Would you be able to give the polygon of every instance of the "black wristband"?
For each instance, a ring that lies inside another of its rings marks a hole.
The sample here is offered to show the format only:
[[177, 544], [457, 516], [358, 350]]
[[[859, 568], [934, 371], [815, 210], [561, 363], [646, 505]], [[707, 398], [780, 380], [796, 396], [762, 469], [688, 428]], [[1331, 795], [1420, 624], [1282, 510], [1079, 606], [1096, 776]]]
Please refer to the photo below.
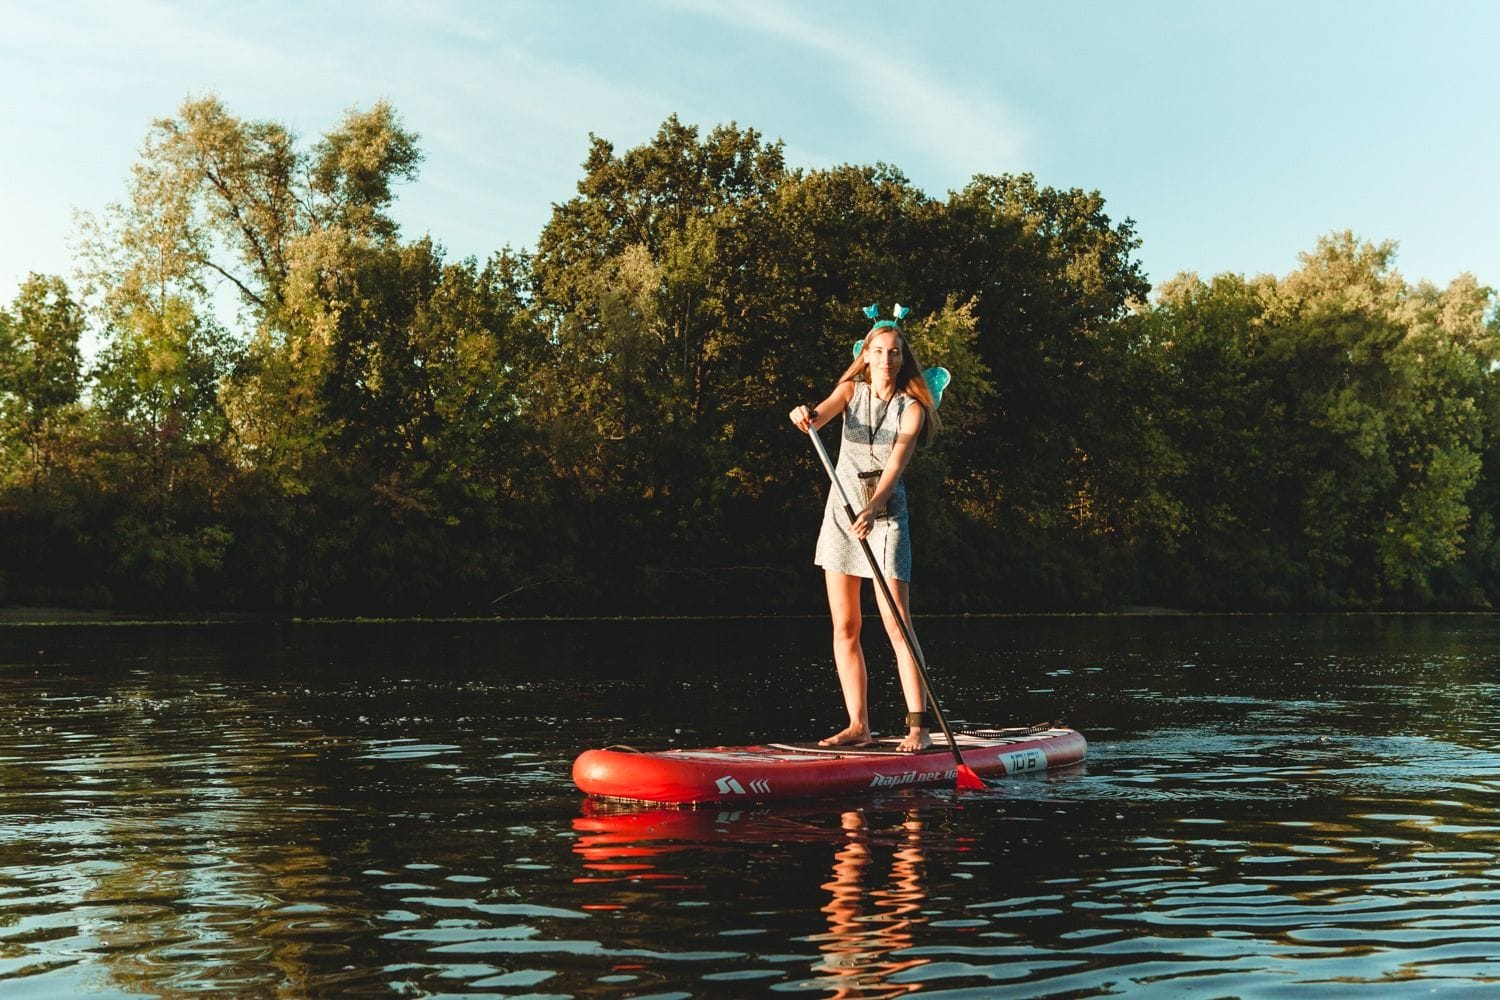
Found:
[[817, 410], [815, 405], [811, 404], [806, 404], [810, 415], [808, 417], [809, 421], [815, 421], [817, 417]]

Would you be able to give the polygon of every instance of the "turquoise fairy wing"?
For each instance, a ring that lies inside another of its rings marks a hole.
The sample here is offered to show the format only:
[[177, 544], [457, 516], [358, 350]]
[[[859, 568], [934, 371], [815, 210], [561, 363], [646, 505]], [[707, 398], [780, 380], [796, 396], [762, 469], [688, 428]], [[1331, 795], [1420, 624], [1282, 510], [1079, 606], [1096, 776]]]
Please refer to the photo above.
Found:
[[861, 355], [865, 341], [865, 339], [861, 338], [854, 343], [853, 348], [853, 356], [857, 358]]
[[926, 368], [922, 374], [932, 395], [935, 407], [940, 407], [943, 393], [952, 380], [951, 374], [946, 368], [940, 367]]

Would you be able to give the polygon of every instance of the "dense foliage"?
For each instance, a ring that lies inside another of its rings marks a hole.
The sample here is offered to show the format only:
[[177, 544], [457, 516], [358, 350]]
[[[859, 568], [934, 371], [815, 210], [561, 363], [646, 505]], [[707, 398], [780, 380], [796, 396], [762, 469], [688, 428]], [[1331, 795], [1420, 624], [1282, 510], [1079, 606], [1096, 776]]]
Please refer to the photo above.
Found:
[[1500, 420], [1493, 293], [1465, 275], [1444, 289], [1406, 283], [1394, 268], [1394, 247], [1329, 236], [1286, 277], [1180, 276], [1149, 294], [1131, 221], [1112, 222], [1099, 193], [1043, 187], [1030, 176], [984, 176], [936, 201], [888, 165], [789, 170], [778, 144], [732, 125], [701, 133], [670, 118], [650, 143], [623, 153], [593, 137], [576, 197], [557, 207], [531, 252], [453, 261], [433, 239], [404, 240], [389, 213], [395, 185], [417, 175], [420, 147], [388, 105], [354, 113], [309, 147], [276, 123], [239, 120], [214, 99], [193, 100], [151, 130], [124, 201], [87, 226], [81, 284], [34, 275], [0, 317], [0, 599], [158, 609], [545, 613], [754, 611], [816, 608], [821, 583], [809, 560], [825, 485], [811, 449], [785, 420], [788, 408], [825, 392], [861, 331], [860, 305], [898, 300], [914, 308], [911, 336], [922, 360], [954, 371], [940, 435], [911, 468], [921, 606], [957, 610], [1165, 605], [1242, 609], [1488, 606], [1500, 593]]

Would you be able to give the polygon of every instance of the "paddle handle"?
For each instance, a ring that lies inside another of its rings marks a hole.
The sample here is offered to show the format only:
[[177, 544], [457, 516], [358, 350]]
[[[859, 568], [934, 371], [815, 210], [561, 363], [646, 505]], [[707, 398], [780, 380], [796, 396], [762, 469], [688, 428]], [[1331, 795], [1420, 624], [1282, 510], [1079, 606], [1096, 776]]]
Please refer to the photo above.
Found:
[[[924, 696], [931, 706], [955, 760], [961, 770], [967, 769], [952, 733], [932, 691], [923, 655], [901, 606], [896, 602], [879, 563], [866, 539], [857, 539], [870, 565], [875, 582], [896, 617], [904, 641], [917, 666]], [[810, 422], [808, 431], [817, 453], [837, 492], [851, 527], [857, 517], [842, 483], [815, 427]]]

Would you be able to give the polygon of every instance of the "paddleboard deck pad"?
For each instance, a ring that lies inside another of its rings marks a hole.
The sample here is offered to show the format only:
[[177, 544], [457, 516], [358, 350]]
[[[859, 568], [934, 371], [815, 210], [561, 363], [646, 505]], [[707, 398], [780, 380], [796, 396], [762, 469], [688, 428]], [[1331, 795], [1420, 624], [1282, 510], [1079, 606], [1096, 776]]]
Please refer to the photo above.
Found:
[[[814, 743], [774, 743], [750, 746], [640, 751], [626, 746], [586, 750], [573, 763], [573, 780], [581, 792], [605, 800], [685, 806], [729, 802], [756, 802], [868, 794], [902, 788], [956, 783], [956, 763], [944, 735], [934, 732], [932, 748], [915, 754], [897, 751], [898, 739], [888, 739], [857, 747], [821, 747]], [[1083, 761], [1087, 741], [1074, 729], [1048, 724], [1006, 729], [964, 729], [954, 734], [965, 764], [982, 777], [995, 778], [1037, 773]]]

